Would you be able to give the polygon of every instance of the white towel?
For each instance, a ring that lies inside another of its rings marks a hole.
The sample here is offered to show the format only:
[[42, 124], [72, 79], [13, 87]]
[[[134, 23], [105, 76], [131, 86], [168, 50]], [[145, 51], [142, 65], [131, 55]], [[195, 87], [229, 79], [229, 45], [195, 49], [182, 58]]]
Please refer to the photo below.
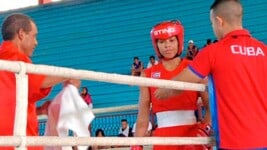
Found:
[[[67, 137], [70, 129], [71, 130], [72, 130], [76, 136], [81, 137], [90, 137], [90, 134], [88, 130], [88, 127], [91, 122], [94, 118], [94, 115], [92, 111], [87, 105], [79, 94], [79, 93], [78, 89], [74, 86], [70, 84], [64, 87], [62, 91], [58, 94], [52, 102], [49, 107], [48, 114], [48, 118], [45, 131], [45, 136], [54, 136]], [[66, 146], [68, 147], [45, 147], [45, 150], [72, 150], [71, 146]], [[88, 146], [79, 146], [78, 149], [81, 150], [86, 150]]]

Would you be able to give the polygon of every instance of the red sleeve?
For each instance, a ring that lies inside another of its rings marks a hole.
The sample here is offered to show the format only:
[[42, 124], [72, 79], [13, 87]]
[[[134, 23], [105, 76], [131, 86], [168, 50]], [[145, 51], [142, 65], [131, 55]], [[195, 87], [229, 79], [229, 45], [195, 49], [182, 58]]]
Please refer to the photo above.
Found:
[[41, 88], [42, 84], [43, 83], [46, 76], [43, 75], [29, 74], [29, 101], [35, 102], [47, 96], [51, 90], [51, 86], [50, 88]]
[[189, 66], [189, 69], [195, 74], [201, 78], [205, 78], [211, 71], [212, 70], [213, 62], [214, 62], [212, 58], [211, 51], [212, 48], [210, 47], [206, 47], [208, 48], [205, 48], [198, 53], [198, 55], [197, 55]]

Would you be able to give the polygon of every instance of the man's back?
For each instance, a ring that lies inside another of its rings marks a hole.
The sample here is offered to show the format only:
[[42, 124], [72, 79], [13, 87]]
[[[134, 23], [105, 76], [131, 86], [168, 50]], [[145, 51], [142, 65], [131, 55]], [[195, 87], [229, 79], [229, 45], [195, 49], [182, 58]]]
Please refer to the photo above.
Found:
[[[0, 135], [12, 135], [13, 131], [15, 115], [16, 99], [16, 86], [15, 77], [14, 73], [0, 70], [0, 96], [1, 94], [0, 101], [1, 105], [0, 106], [0, 122], [6, 122], [0, 126]], [[39, 88], [45, 77], [42, 75], [28, 74], [29, 80], [29, 91], [28, 96], [29, 102], [28, 100], [27, 133], [29, 135], [38, 135], [38, 126], [36, 118], [35, 102], [40, 99], [46, 96], [50, 92], [50, 88], [44, 89]], [[21, 53], [19, 51], [12, 42], [6, 41], [1, 44], [0, 50], [0, 59], [14, 61], [22, 61], [27, 63], [31, 63], [31, 61], [28, 57]]]
[[[0, 134], [3, 135], [11, 135], [13, 134], [13, 130], [15, 115], [14, 117], [15, 112], [15, 108], [16, 90], [15, 76], [14, 73], [0, 70], [0, 96], [1, 94], [0, 103], [1, 103], [0, 107], [1, 113], [0, 118], [0, 122], [6, 122], [5, 124], [1, 124], [0, 129]], [[1, 45], [0, 50], [0, 59], [7, 60], [18, 60], [23, 61], [24, 57], [18, 53], [16, 49], [13, 48], [13, 44], [10, 43], [12, 42], [5, 42]]]
[[[267, 118], [265, 117], [267, 113], [267, 77], [266, 79], [267, 71], [267, 47], [262, 43], [252, 38], [246, 30], [237, 30], [230, 33], [223, 39], [217, 43], [210, 46], [203, 50], [203, 55], [200, 57], [196, 57], [198, 63], [202, 61], [207, 62], [209, 67], [196, 68], [196, 63], [191, 66], [203, 75], [208, 74], [205, 72], [211, 72], [211, 76], [216, 86], [215, 90], [216, 102], [215, 110], [218, 114], [214, 121], [219, 121], [218, 135], [220, 140], [220, 146], [223, 148], [231, 148], [232, 146], [242, 148], [247, 147], [266, 146], [267, 132]], [[203, 59], [209, 59], [206, 61]]]

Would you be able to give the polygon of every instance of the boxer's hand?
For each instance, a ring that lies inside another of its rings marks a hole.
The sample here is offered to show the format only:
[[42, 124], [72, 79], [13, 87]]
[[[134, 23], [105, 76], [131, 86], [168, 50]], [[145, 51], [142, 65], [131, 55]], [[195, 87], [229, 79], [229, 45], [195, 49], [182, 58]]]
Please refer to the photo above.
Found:
[[211, 125], [206, 123], [200, 123], [198, 126], [198, 131], [197, 136], [203, 137], [207, 137], [212, 135], [213, 131]]
[[[200, 123], [199, 125], [198, 123], [197, 132], [197, 136], [200, 137], [208, 137], [212, 135], [213, 133], [213, 131], [211, 125], [206, 123]], [[208, 145], [203, 145], [204, 150], [212, 150], [212, 145], [206, 144]]]
[[81, 81], [77, 79], [70, 79], [66, 81], [65, 82], [64, 84], [66, 84], [64, 85], [71, 84], [78, 88], [79, 90], [81, 83]]

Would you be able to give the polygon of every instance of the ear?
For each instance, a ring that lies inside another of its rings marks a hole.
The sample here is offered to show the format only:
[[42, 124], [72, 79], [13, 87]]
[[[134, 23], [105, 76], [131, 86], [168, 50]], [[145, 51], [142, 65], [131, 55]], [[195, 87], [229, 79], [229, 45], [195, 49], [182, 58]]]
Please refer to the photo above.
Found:
[[21, 39], [19, 40], [23, 39], [25, 33], [23, 29], [21, 28], [20, 28], [17, 34], [19, 39]]
[[217, 22], [218, 20], [219, 25], [222, 26], [223, 26], [224, 23], [222, 18], [220, 16], [216, 16], [215, 18]]

